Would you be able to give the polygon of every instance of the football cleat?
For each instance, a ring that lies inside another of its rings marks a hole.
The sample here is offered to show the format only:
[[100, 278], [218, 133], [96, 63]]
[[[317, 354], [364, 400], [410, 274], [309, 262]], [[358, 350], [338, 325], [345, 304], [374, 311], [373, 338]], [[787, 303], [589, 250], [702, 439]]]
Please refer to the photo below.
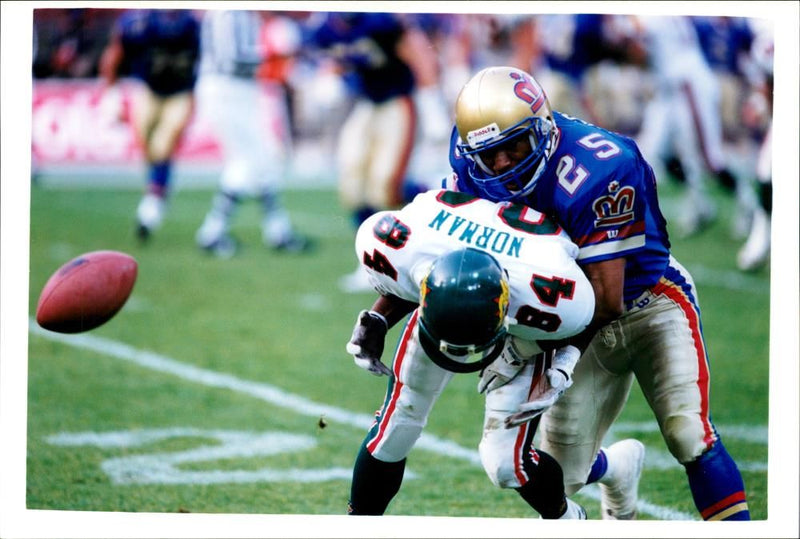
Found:
[[766, 264], [770, 254], [770, 218], [763, 209], [759, 209], [754, 212], [751, 231], [746, 242], [737, 254], [737, 265], [741, 271], [754, 271]]
[[154, 230], [160, 227], [165, 213], [165, 202], [163, 198], [151, 193], [147, 193], [141, 200], [137, 208], [137, 235], [142, 241], [147, 240]]
[[627, 439], [615, 443], [604, 450], [608, 460], [608, 472], [600, 481], [602, 519], [607, 520], [632, 520], [636, 518], [637, 512], [638, 487], [642, 471], [645, 454], [645, 446], [636, 439]]
[[222, 259], [229, 259], [233, 257], [238, 250], [238, 242], [229, 235], [225, 234], [210, 244], [205, 245], [201, 245], [201, 248], [208, 253]]
[[309, 238], [293, 233], [291, 235], [278, 242], [271, 244], [270, 247], [276, 251], [290, 253], [301, 253], [306, 252], [312, 249], [313, 244]]
[[567, 499], [567, 508], [565, 512], [559, 519], [587, 520], [587, 516], [584, 508], [579, 504], [568, 498]]

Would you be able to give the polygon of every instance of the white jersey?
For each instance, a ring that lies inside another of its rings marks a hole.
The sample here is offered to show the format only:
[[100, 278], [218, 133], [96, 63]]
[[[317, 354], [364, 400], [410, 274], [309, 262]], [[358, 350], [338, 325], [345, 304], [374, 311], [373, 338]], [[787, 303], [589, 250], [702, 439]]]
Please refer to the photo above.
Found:
[[389, 294], [418, 303], [421, 283], [436, 258], [452, 250], [468, 247], [480, 249], [491, 254], [508, 273], [510, 289], [509, 316], [517, 321], [509, 329], [509, 333], [525, 340], [550, 340], [570, 337], [584, 329], [592, 318], [595, 302], [592, 286], [575, 261], [579, 249], [557, 224], [539, 212], [527, 207], [509, 202], [497, 203], [450, 191], [434, 190], [421, 194], [401, 210], [380, 212], [373, 215], [360, 226], [356, 239], [356, 255], [369, 274], [374, 287], [380, 294]]

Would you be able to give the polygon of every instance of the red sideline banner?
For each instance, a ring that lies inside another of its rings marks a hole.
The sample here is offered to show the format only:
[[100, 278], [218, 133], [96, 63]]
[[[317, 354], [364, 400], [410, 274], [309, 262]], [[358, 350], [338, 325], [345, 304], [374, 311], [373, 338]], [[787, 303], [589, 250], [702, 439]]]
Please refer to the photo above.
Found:
[[[131, 96], [136, 89], [136, 83], [131, 81], [120, 81], [117, 86], [119, 92], [105, 92], [103, 83], [96, 79], [82, 80], [34, 80], [32, 90], [32, 153], [34, 161], [43, 166], [69, 164], [90, 165], [95, 164], [118, 165], [139, 164], [142, 159], [142, 149], [130, 121]], [[184, 134], [175, 157], [180, 161], [197, 164], [219, 161], [221, 156], [218, 142], [204, 123], [193, 117]]]

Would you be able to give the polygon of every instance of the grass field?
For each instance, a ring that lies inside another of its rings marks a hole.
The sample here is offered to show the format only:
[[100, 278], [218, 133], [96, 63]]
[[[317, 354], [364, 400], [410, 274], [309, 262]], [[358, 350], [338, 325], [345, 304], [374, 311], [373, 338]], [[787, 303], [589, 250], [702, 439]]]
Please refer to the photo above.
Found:
[[[26, 505], [28, 509], [116, 512], [342, 515], [347, 502], [351, 466], [362, 437], [382, 399], [386, 383], [357, 368], [343, 349], [358, 311], [372, 303], [373, 294], [343, 294], [337, 289], [337, 278], [355, 268], [352, 227], [331, 189], [287, 191], [285, 198], [299, 229], [316, 239], [317, 249], [308, 255], [275, 254], [260, 246], [257, 205], [244, 205], [233, 230], [245, 247], [233, 260], [218, 260], [197, 251], [192, 238], [210, 202], [211, 190], [177, 191], [163, 229], [144, 247], [134, 240], [132, 222], [139, 191], [127, 189], [51, 188], [45, 179], [31, 191], [29, 313], [34, 313], [37, 297], [48, 276], [66, 260], [86, 251], [109, 248], [128, 252], [139, 261], [139, 279], [125, 308], [110, 323], [85, 334], [69, 336], [47, 333], [31, 322], [28, 348]], [[753, 519], [767, 519], [767, 427], [769, 400], [769, 271], [744, 275], [735, 270], [735, 254], [741, 242], [730, 237], [731, 201], [718, 194], [722, 218], [699, 237], [673, 241], [674, 254], [694, 274], [699, 290], [705, 334], [711, 358], [713, 419], [745, 479]], [[435, 407], [423, 438], [408, 459], [409, 476], [387, 512], [392, 515], [468, 517], [531, 517], [531, 511], [514, 492], [497, 489], [487, 479], [477, 458], [483, 406], [474, 375], [457, 375]], [[640, 520], [698, 520], [683, 471], [669, 455], [637, 385], [609, 440], [633, 436], [645, 442], [648, 451], [640, 489]], [[599, 491], [589, 486], [576, 497], [592, 519], [599, 519]], [[678, 211], [674, 186], [664, 185], [661, 202], [668, 217]], [[397, 330], [389, 334], [385, 360], [389, 360]]]

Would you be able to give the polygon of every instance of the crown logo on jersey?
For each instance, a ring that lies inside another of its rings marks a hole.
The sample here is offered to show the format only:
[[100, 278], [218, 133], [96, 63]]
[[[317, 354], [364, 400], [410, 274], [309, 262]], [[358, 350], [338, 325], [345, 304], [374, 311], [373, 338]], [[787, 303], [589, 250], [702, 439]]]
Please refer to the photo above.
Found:
[[609, 182], [608, 188], [609, 194], [595, 199], [592, 206], [596, 216], [595, 227], [607, 227], [618, 226], [630, 222], [634, 220], [634, 212], [635, 188], [628, 186], [621, 187], [618, 181]]

